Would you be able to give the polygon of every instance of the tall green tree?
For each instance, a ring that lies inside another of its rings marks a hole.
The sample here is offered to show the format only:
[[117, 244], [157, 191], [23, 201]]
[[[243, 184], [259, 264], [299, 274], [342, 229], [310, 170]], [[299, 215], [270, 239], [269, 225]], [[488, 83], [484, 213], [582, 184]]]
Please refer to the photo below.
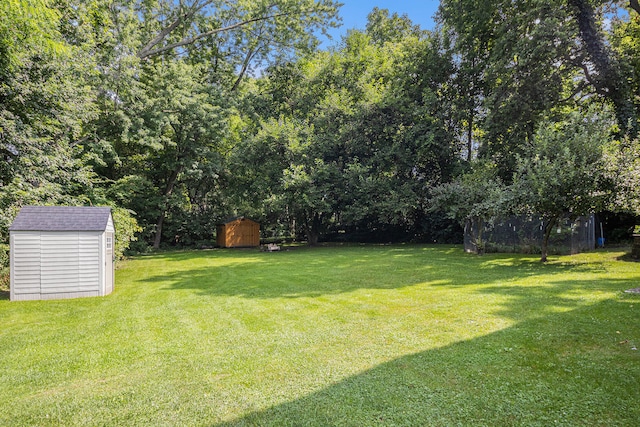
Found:
[[614, 184], [608, 171], [607, 150], [612, 138], [613, 120], [609, 115], [593, 108], [585, 112], [576, 111], [569, 113], [565, 119], [559, 122], [545, 121], [541, 124], [531, 144], [522, 156], [518, 158], [517, 171], [514, 178], [513, 190], [517, 212], [532, 215], [542, 215], [544, 223], [544, 236], [541, 253], [541, 261], [546, 263], [549, 236], [560, 219], [567, 216], [574, 219], [580, 216], [597, 212], [607, 207], [613, 194]]
[[[638, 78], [633, 67], [629, 67], [620, 51], [611, 48], [609, 38], [604, 29], [605, 13], [616, 7], [618, 2], [610, 1], [567, 0], [570, 12], [577, 24], [579, 37], [584, 47], [583, 51], [578, 57], [586, 79], [598, 94], [607, 100], [613, 105], [617, 121], [623, 135], [635, 138], [640, 130], [639, 120], [640, 114], [640, 104], [637, 100], [637, 92], [634, 94], [630, 83]], [[628, 13], [632, 15], [631, 20], [637, 20], [640, 10], [637, 0], [630, 0], [628, 4]]]
[[229, 83], [232, 89], [237, 89], [243, 77], [255, 67], [302, 52], [309, 52], [317, 46], [318, 42], [315, 34], [338, 24], [337, 11], [339, 4], [333, 0], [258, 0], [229, 2], [221, 0], [191, 0], [177, 3], [160, 0], [139, 2], [140, 15], [144, 17], [137, 52], [139, 58], [146, 59], [161, 55], [167, 56], [185, 54], [200, 61], [210, 61], [214, 67], [233, 71]]
[[638, 114], [625, 63], [610, 46], [607, 14], [620, 8], [619, 2], [568, 0], [561, 4], [552, 4], [544, 1], [518, 2], [495, 0], [480, 2], [469, 0], [442, 0], [437, 17], [452, 41], [457, 65], [457, 74], [453, 82], [457, 97], [455, 108], [464, 124], [459, 133], [466, 138], [468, 155], [476, 143], [481, 157], [491, 158], [501, 166], [503, 179], [510, 180], [517, 158], [531, 141], [540, 121], [552, 111], [564, 108], [575, 108], [590, 98], [612, 103], [622, 134], [634, 135]]
[[[0, 210], [3, 214], [0, 226], [0, 236], [6, 240], [6, 228], [23, 204], [69, 204], [106, 203], [98, 188], [99, 179], [92, 167], [92, 161], [97, 156], [85, 143], [86, 126], [96, 114], [91, 78], [95, 65], [88, 53], [88, 42], [70, 40], [63, 28], [70, 23], [62, 11], [68, 3], [29, 2], [11, 1], [0, 6], [0, 46], [0, 157]], [[77, 28], [84, 25], [76, 22]]]
[[[389, 32], [389, 20], [401, 19], [385, 11], [373, 10], [366, 32], [350, 31], [337, 50], [319, 53], [296, 62], [269, 69], [256, 88], [260, 95], [253, 97], [259, 125], [255, 139], [242, 152], [255, 152], [265, 156], [262, 165], [268, 170], [258, 187], [270, 186], [279, 197], [268, 197], [283, 203], [281, 210], [294, 218], [312, 244], [324, 233], [339, 230], [389, 236], [392, 231], [416, 238], [425, 221], [426, 188], [450, 178], [459, 161], [460, 144], [451, 130], [455, 125], [447, 107], [447, 81], [452, 70], [451, 61], [438, 35], [421, 32], [403, 18], [407, 31]], [[261, 176], [259, 171], [249, 176]]]
[[[121, 159], [123, 171], [137, 171], [136, 175], [143, 177], [153, 193], [150, 204], [144, 208], [155, 214], [153, 220], [147, 217], [147, 226], [154, 225], [153, 248], [159, 248], [167, 212], [173, 209], [181, 209], [180, 204], [185, 203], [186, 191], [180, 187], [186, 176], [197, 171], [200, 176], [210, 163], [216, 164], [225, 137], [227, 112], [225, 108], [226, 102], [219, 89], [206, 83], [204, 67], [193, 66], [183, 61], [159, 62], [143, 66], [137, 100], [132, 100], [131, 115], [135, 119], [124, 136], [135, 155]], [[124, 177], [126, 182], [134, 182], [131, 177]], [[143, 207], [130, 206], [139, 209]]]
[[[117, 2], [107, 9], [107, 17], [112, 26], [103, 44], [100, 71], [100, 114], [94, 125], [96, 142], [102, 147], [106, 141], [113, 151], [105, 150], [100, 173], [115, 183], [110, 193], [129, 208], [140, 213], [146, 236], [158, 247], [168, 220], [173, 240], [182, 238], [177, 234], [191, 234], [196, 228], [211, 235], [205, 227], [183, 227], [183, 223], [200, 221], [201, 216], [210, 214], [213, 199], [218, 206], [228, 206], [229, 200], [221, 202], [222, 184], [229, 176], [223, 164], [224, 156], [237, 141], [240, 130], [235, 124], [237, 99], [242, 91], [242, 84], [253, 69], [314, 48], [317, 42], [315, 33], [337, 23], [337, 3], [331, 0], [315, 1], [242, 1], [192, 0], [184, 2], [154, 1]], [[136, 197], [122, 198], [128, 191]]]
[[381, 45], [387, 42], [399, 42], [410, 36], [419, 37], [425, 33], [419, 26], [414, 24], [406, 14], [400, 15], [396, 13], [390, 14], [388, 9], [381, 9], [375, 6], [367, 17], [366, 33], [368, 34], [373, 42]]

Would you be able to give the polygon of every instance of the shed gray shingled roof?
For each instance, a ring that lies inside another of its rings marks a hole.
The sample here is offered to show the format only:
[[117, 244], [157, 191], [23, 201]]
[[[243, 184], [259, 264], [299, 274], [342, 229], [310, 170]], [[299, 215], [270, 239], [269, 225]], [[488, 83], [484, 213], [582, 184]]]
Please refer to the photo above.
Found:
[[11, 231], [104, 231], [107, 226], [111, 210], [109, 207], [79, 207], [57, 206], [25, 206], [20, 211], [9, 229]]

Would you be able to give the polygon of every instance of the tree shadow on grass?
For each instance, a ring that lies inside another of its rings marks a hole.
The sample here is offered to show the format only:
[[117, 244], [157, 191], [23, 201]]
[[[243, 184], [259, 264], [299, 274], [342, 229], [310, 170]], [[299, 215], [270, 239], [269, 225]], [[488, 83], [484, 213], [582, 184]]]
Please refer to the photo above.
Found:
[[[542, 264], [534, 257], [503, 255], [468, 256], [452, 248], [391, 247], [364, 251], [333, 251], [327, 249], [237, 257], [229, 255], [206, 266], [151, 276], [140, 280], [157, 283], [165, 290], [192, 290], [202, 295], [265, 298], [315, 296], [353, 291], [359, 289], [395, 289], [419, 284], [427, 289], [448, 287], [480, 296], [497, 294], [505, 297], [491, 314], [511, 325], [499, 331], [401, 357], [348, 377], [315, 378], [313, 383], [327, 385], [311, 393], [304, 392], [312, 385], [284, 381], [282, 395], [291, 399], [268, 408], [247, 412], [238, 418], [220, 423], [216, 427], [254, 426], [497, 425], [635, 425], [640, 417], [638, 378], [640, 374], [639, 352], [632, 349], [640, 344], [640, 296], [624, 294], [623, 290], [638, 282], [638, 275], [626, 279], [608, 278], [604, 265], [577, 261]], [[333, 366], [314, 367], [315, 372], [332, 372]], [[545, 276], [543, 284], [535, 284], [536, 276]], [[530, 280], [526, 285], [520, 285], [517, 279]], [[473, 328], [473, 318], [469, 317], [469, 328]], [[364, 361], [373, 355], [361, 354]], [[331, 359], [316, 362], [331, 364]]]
[[[374, 283], [379, 276], [377, 272], [387, 271], [392, 267], [393, 259], [386, 256], [378, 257], [372, 254], [380, 249], [353, 247], [347, 250], [319, 247], [299, 249], [289, 252], [262, 253], [255, 251], [251, 252], [223, 251], [199, 255], [213, 257], [211, 264], [201, 267], [174, 271], [141, 279], [144, 282], [167, 283], [166, 289], [177, 290], [194, 289], [203, 295], [226, 296], [239, 296], [255, 298], [294, 297], [310, 297], [351, 291], [356, 289], [366, 282], [368, 286], [379, 288], [394, 288], [397, 284], [396, 280]], [[197, 260], [198, 254], [180, 254], [180, 260]]]
[[418, 246], [368, 246], [351, 248], [315, 248], [283, 253], [273, 253], [222, 251], [188, 252], [162, 255], [162, 261], [195, 261], [207, 258], [210, 262], [202, 267], [179, 269], [138, 279], [142, 282], [164, 284], [167, 290], [194, 290], [202, 295], [221, 296], [237, 296], [249, 298], [287, 298], [310, 297], [351, 292], [360, 289], [394, 289], [421, 284], [430, 284], [444, 286], [460, 286], [498, 284], [535, 276], [584, 272], [602, 272], [602, 267], [592, 263], [555, 263], [541, 264], [535, 257], [495, 254], [479, 257], [463, 253], [459, 247]]
[[636, 258], [634, 258], [630, 252], [628, 252], [621, 255], [616, 258], [616, 259], [620, 261], [631, 262], [636, 263], [640, 262], [640, 260]]
[[[299, 398], [216, 425], [220, 427], [259, 426], [365, 426], [388, 425], [412, 426], [481, 425], [501, 426], [530, 425], [636, 425], [640, 415], [638, 378], [640, 374], [639, 354], [632, 347], [640, 344], [639, 309], [634, 307], [640, 300], [621, 294], [616, 298], [585, 306], [574, 303], [571, 311], [556, 313], [545, 312], [544, 316], [517, 323], [506, 329], [477, 338], [398, 358]], [[507, 309], [516, 313], [530, 296], [521, 294]]]

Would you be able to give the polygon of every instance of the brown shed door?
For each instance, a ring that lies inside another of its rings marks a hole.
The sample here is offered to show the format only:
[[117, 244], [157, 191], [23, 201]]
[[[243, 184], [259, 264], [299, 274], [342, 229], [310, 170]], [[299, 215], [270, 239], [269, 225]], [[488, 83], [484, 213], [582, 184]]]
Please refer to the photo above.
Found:
[[241, 231], [241, 237], [240, 242], [242, 246], [250, 246], [252, 245], [253, 237], [253, 228], [251, 223], [250, 222], [246, 222], [242, 224]]
[[238, 230], [239, 234], [239, 244], [242, 246], [249, 246], [247, 247], [255, 246], [259, 246], [259, 225], [251, 221], [243, 221], [240, 226]]

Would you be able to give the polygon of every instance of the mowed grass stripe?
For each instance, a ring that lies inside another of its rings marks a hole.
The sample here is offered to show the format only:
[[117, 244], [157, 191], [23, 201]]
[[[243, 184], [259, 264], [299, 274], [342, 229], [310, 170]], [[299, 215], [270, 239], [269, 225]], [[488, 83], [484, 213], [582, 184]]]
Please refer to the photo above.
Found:
[[622, 292], [638, 285], [640, 265], [619, 260], [623, 253], [610, 251], [555, 258], [550, 264], [540, 264], [535, 256], [497, 254], [476, 257], [450, 246], [393, 245], [298, 248], [278, 253], [263, 253], [252, 250], [221, 250], [163, 253], [129, 259], [117, 272], [116, 291], [108, 297], [60, 301], [18, 302], [0, 301], [0, 397], [5, 403], [0, 410], [0, 424], [21, 425], [478, 425], [633, 425], [640, 416], [638, 407], [640, 363], [634, 346], [640, 345], [639, 297]]

